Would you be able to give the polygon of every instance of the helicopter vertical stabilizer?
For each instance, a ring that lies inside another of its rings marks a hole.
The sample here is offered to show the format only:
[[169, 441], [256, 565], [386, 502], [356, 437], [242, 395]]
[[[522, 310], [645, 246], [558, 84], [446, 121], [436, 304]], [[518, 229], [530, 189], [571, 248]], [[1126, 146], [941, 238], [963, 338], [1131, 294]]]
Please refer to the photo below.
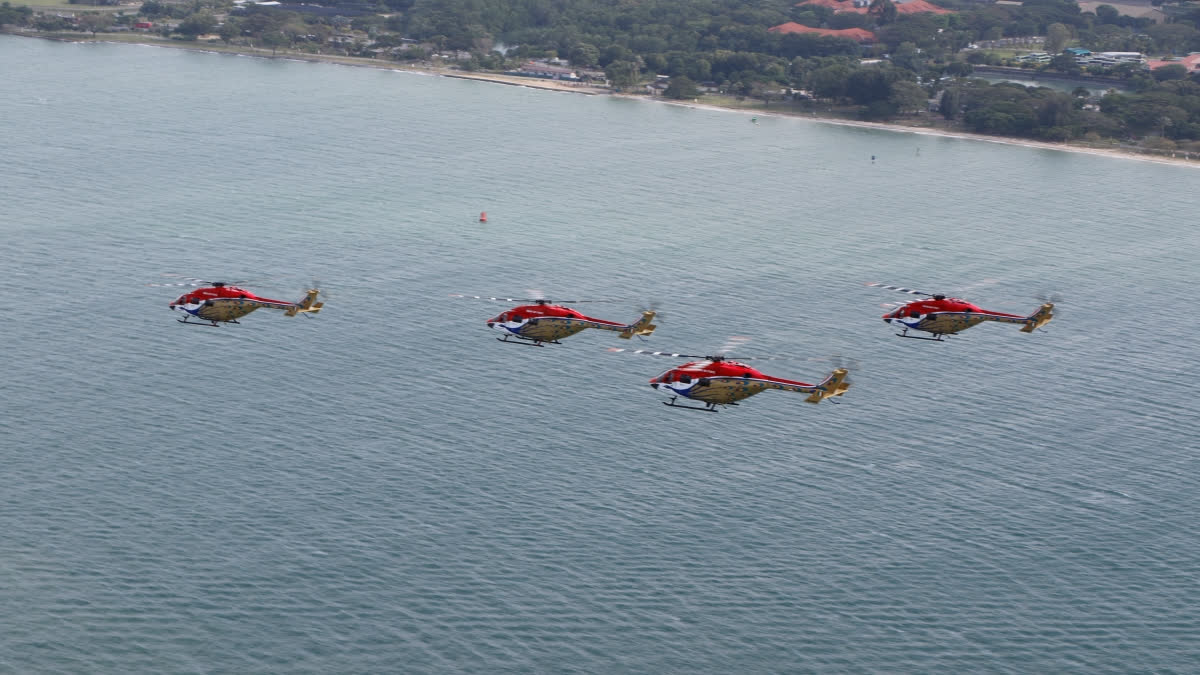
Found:
[[1052, 312], [1054, 307], [1053, 303], [1045, 303], [1033, 314], [1027, 317], [1025, 325], [1021, 329], [1022, 332], [1032, 332], [1052, 320], [1054, 316]]
[[318, 313], [325, 303], [316, 301], [319, 295], [319, 289], [310, 289], [307, 293], [305, 298], [299, 302], [292, 308], [287, 310], [286, 316], [294, 316], [301, 313]]
[[816, 387], [810, 396], [805, 399], [806, 402], [813, 403], [817, 403], [826, 398], [839, 396], [843, 395], [850, 385], [846, 380], [848, 372], [845, 368], [838, 368], [827, 378]]
[[657, 326], [650, 323], [657, 314], [652, 311], [644, 311], [642, 317], [636, 322], [627, 326], [619, 333], [619, 337], [623, 339], [630, 339], [635, 335], [641, 336], [650, 335], [655, 330]]

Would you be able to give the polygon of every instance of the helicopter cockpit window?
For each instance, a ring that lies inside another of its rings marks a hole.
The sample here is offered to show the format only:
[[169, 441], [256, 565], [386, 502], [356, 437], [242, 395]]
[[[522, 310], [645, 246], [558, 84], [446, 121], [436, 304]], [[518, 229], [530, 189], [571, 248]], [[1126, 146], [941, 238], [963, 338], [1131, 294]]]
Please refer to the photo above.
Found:
[[684, 374], [679, 376], [679, 380], [681, 383], [688, 384], [692, 382], [691, 376]]

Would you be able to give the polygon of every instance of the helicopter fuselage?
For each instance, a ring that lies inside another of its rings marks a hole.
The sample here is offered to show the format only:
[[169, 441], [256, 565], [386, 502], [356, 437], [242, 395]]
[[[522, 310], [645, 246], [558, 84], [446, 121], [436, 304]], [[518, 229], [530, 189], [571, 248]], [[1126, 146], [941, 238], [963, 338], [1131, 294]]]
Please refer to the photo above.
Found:
[[648, 335], [656, 327], [650, 324], [655, 312], [643, 312], [643, 317], [631, 325], [587, 316], [572, 308], [546, 303], [529, 305], [522, 305], [501, 313], [487, 321], [488, 327], [503, 334], [505, 339], [509, 336], [538, 343], [552, 343], [590, 328], [620, 332], [623, 339], [636, 335]]
[[710, 406], [721, 405], [730, 405], [769, 389], [783, 390], [811, 394], [807, 401], [815, 403], [829, 396], [841, 396], [849, 385], [844, 382], [846, 370], [840, 369], [820, 384], [812, 384], [770, 376], [740, 362], [714, 358], [692, 362], [670, 369], [650, 380], [651, 387], [672, 397], [679, 396], [700, 401]]
[[885, 322], [906, 329], [912, 329], [937, 335], [954, 334], [986, 321], [1000, 321], [1014, 323], [1021, 323], [1027, 321], [1028, 317], [1007, 313], [985, 310], [962, 299], [943, 297], [934, 297], [926, 299], [914, 301], [882, 316]]
[[170, 308], [213, 324], [221, 322], [233, 322], [260, 308], [283, 310], [289, 317], [299, 313], [317, 313], [324, 304], [315, 301], [319, 292], [314, 289], [309, 291], [305, 299], [299, 302], [282, 301], [258, 296], [240, 287], [217, 283], [210, 287], [200, 288], [182, 295], [169, 304]]

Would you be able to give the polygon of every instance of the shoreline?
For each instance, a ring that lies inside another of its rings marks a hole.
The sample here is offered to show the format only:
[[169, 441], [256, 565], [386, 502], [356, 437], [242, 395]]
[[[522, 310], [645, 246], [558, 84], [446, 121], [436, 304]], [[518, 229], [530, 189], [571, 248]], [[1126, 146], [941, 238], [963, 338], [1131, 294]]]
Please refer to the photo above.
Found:
[[671, 105], [725, 112], [738, 112], [759, 117], [774, 117], [803, 120], [811, 122], [842, 126], [992, 143], [1030, 148], [1087, 154], [1185, 167], [1200, 168], [1200, 155], [1193, 159], [1157, 155], [1119, 148], [1100, 148], [1009, 137], [992, 136], [970, 132], [883, 122], [875, 122], [838, 118], [808, 116], [784, 112], [764, 111], [693, 102], [680, 102], [630, 95], [631, 99], [649, 100]]
[[515, 76], [502, 73], [461, 71], [433, 66], [411, 66], [360, 57], [316, 54], [272, 53], [266, 49], [239, 46], [186, 44], [167, 39], [110, 40], [98, 37], [42, 34], [33, 32], [4, 31], [0, 34], [67, 42], [149, 46], [208, 53], [331, 64], [406, 72], [577, 94], [618, 96], [631, 100], [660, 103], [702, 110], [743, 113], [758, 117], [786, 118], [833, 125], [995, 143], [1030, 148], [1087, 154], [1177, 166], [1200, 168], [1200, 154], [1194, 159], [1116, 147], [1095, 147], [1011, 137], [993, 136], [971, 132], [891, 122], [874, 122], [832, 117], [824, 117], [796, 112], [778, 111], [691, 101], [668, 100], [661, 97], [613, 92], [611, 89], [544, 79]]

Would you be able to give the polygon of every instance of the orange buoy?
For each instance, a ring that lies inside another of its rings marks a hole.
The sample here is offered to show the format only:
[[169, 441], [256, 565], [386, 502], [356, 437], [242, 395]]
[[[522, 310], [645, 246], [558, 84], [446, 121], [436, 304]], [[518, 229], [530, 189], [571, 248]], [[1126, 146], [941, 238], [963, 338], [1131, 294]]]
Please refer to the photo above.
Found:
[[479, 222], [484, 223], [488, 222], [487, 221], [487, 215], [485, 210], [483, 213], [482, 211], [479, 218]]

